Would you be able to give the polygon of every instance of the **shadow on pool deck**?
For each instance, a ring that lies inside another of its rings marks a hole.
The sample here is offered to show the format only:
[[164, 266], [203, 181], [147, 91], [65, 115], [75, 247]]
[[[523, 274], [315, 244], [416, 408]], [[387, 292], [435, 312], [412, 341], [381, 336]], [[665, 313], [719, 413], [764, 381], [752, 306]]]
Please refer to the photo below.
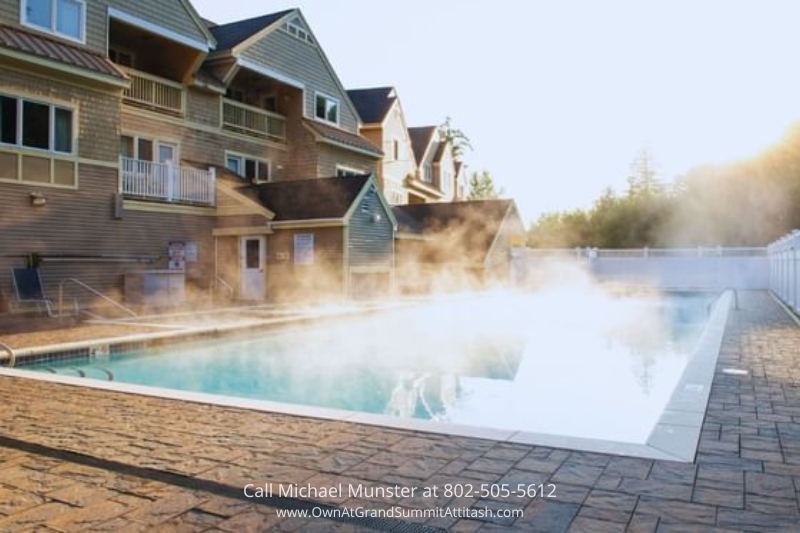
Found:
[[[677, 463], [366, 426], [86, 389], [5, 376], [0, 384], [0, 531], [42, 527], [57, 531], [108, 531], [182, 528], [189, 531], [323, 531], [402, 530], [404, 522], [335, 522], [319, 518], [279, 518], [276, 509], [294, 502], [246, 499], [241, 491], [245, 484], [293, 483], [317, 487], [382, 486], [420, 487], [412, 497], [395, 496], [374, 500], [346, 495], [321, 498], [324, 503], [339, 508], [386, 509], [490, 509], [494, 511], [522, 512], [522, 516], [469, 518], [453, 516], [403, 517], [403, 521], [456, 531], [497, 530], [558, 532], [669, 531], [797, 531], [800, 520], [800, 357], [800, 329], [766, 292], [741, 293], [740, 311], [732, 311], [727, 324], [695, 463]], [[555, 484], [555, 498], [506, 495], [490, 487]], [[444, 492], [446, 484], [479, 488], [484, 483], [494, 495], [453, 496]], [[436, 496], [423, 497], [421, 487], [438, 487]], [[722, 372], [731, 368], [748, 371], [742, 376]]]

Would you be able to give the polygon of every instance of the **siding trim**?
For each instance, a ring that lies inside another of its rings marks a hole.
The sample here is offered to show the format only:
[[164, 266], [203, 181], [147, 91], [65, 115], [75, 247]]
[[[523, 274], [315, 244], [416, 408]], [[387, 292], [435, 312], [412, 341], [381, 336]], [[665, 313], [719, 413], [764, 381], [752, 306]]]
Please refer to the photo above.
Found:
[[212, 207], [204, 207], [166, 204], [137, 200], [123, 199], [123, 210], [159, 213], [182, 214], [187, 214], [205, 216], [216, 216], [216, 209]]
[[[81, 77], [120, 88], [128, 88], [130, 84], [130, 80], [118, 78], [84, 69], [78, 68], [56, 61], [38, 57], [22, 52], [0, 47], [0, 57], [6, 57], [68, 74]], [[23, 69], [15, 69], [22, 72], [30, 73], [31, 72]]]
[[120, 10], [112, 7], [108, 7], [108, 18], [112, 18], [137, 27], [200, 51], [206, 53], [210, 51], [210, 42], [205, 43], [180, 34], [174, 31], [146, 20], [144, 20]]
[[305, 84], [302, 82], [278, 72], [268, 67], [256, 63], [250, 60], [239, 57], [238, 56], [236, 61], [239, 67], [244, 68], [277, 80], [281, 82], [299, 89], [305, 90]]
[[264, 227], [254, 226], [247, 226], [244, 227], [216, 228], [212, 230], [212, 236], [216, 237], [239, 236], [262, 235], [266, 235], [273, 234], [272, 228], [268, 226]]
[[278, 221], [271, 223], [275, 229], [297, 229], [304, 228], [327, 227], [347, 226], [346, 220], [342, 218], [328, 218], [326, 219], [317, 219], [290, 221]]

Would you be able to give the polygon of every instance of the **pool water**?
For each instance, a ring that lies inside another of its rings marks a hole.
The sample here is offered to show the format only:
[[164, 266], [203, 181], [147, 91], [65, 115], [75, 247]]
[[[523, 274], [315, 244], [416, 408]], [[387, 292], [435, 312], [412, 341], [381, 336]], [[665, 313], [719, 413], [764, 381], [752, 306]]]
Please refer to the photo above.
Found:
[[645, 442], [670, 397], [707, 320], [708, 294], [640, 294], [619, 297], [597, 291], [575, 295], [554, 294], [516, 295], [510, 294], [450, 299], [312, 327], [264, 333], [241, 338], [187, 343], [143, 351], [115, 354], [111, 358], [28, 367], [39, 371], [106, 380], [111, 373], [116, 382], [401, 417], [433, 420], [464, 425], [641, 443]]

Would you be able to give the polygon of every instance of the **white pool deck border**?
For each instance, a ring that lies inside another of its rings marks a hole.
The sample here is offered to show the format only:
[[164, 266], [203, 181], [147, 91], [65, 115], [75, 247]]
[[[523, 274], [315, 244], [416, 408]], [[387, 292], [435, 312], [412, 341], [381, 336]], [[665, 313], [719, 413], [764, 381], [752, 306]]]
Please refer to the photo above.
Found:
[[[716, 301], [704, 332], [659, 420], [644, 444], [462, 425], [419, 419], [402, 419], [392, 416], [240, 398], [132, 384], [94, 380], [78, 377], [39, 373], [0, 366], [0, 375], [129, 394], [296, 416], [379, 426], [396, 429], [487, 439], [504, 442], [543, 446], [650, 459], [692, 462], [695, 456], [717, 362], [732, 301], [731, 290], [723, 293]], [[210, 328], [189, 328], [178, 331], [133, 335], [121, 338], [104, 339], [17, 351], [17, 358], [34, 355], [112, 344], [124, 344], [189, 336], [228, 333], [260, 326], [287, 325], [303, 321], [290, 318], [255, 321], [241, 325], [229, 325]]]

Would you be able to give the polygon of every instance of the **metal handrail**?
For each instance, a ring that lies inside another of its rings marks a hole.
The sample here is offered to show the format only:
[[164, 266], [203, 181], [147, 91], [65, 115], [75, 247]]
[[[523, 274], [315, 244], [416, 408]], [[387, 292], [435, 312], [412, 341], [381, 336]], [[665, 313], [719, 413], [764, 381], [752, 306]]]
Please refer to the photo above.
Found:
[[59, 316], [63, 316], [63, 288], [65, 283], [73, 283], [84, 289], [105, 300], [113, 305], [129, 314], [135, 318], [138, 316], [135, 312], [113, 299], [75, 278], [68, 278], [63, 280], [59, 284], [59, 307], [58, 305], [59, 312]]
[[7, 352], [9, 354], [8, 361], [7, 367], [14, 367], [16, 360], [16, 355], [12, 348], [5, 344], [0, 341], [0, 348]]
[[232, 299], [233, 299], [235, 295], [235, 291], [231, 285], [227, 283], [224, 279], [219, 276], [215, 276], [215, 284], [222, 284], [229, 292], [231, 300]]

